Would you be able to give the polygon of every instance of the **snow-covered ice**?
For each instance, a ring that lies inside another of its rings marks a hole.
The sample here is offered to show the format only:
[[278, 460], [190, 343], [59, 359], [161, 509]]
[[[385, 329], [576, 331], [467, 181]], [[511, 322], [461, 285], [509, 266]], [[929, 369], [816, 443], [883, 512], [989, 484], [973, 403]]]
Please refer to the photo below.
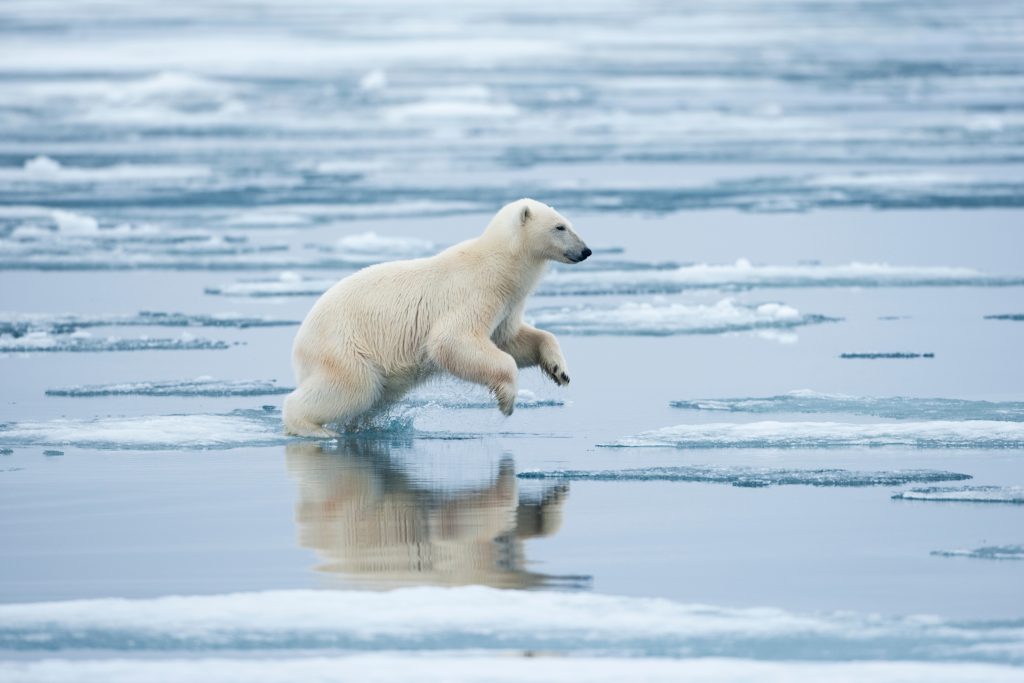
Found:
[[741, 304], [732, 299], [724, 299], [714, 304], [685, 304], [665, 301], [655, 302], [631, 302], [615, 305], [581, 305], [529, 309], [527, 316], [536, 326], [556, 333], [582, 335], [646, 335], [657, 336], [681, 334], [710, 334], [769, 329], [785, 329], [837, 320], [820, 314], [803, 314], [793, 307], [777, 303], [765, 303], [757, 305]]
[[1020, 669], [1010, 666], [972, 663], [880, 662], [768, 662], [745, 659], [705, 658], [630, 658], [583, 656], [540, 656], [518, 653], [426, 656], [406, 653], [319, 657], [228, 659], [222, 657], [133, 659], [47, 659], [36, 662], [0, 662], [0, 675], [13, 683], [45, 681], [53, 683], [132, 683], [142, 680], [159, 680], [165, 683], [191, 683], [199, 679], [207, 683], [291, 683], [297, 680], [312, 683], [357, 680], [379, 683], [405, 683], [414, 669], [419, 683], [474, 683], [484, 679], [491, 683], [558, 683], [584, 680], [593, 683], [618, 683], [625, 680], [653, 683], [746, 683], [754, 681], [766, 683], [859, 683], [870, 680], [874, 683], [1020, 683]]
[[100, 417], [92, 419], [57, 418], [49, 420], [0, 423], [0, 443], [7, 445], [63, 445], [106, 450], [142, 450], [217, 449], [284, 444], [289, 440], [284, 434], [279, 414], [272, 410], [239, 409], [226, 414], [191, 414], [118, 417]]
[[948, 398], [925, 398], [901, 396], [883, 397], [857, 396], [823, 393], [810, 390], [795, 390], [784, 394], [765, 397], [712, 398], [671, 401], [672, 408], [713, 412], [769, 414], [776, 413], [806, 413], [810, 414], [829, 413], [861, 415], [900, 419], [978, 420], [1024, 421], [1024, 402], [971, 400]]
[[530, 470], [519, 473], [518, 477], [531, 480], [600, 481], [668, 481], [730, 484], [734, 486], [754, 488], [782, 485], [801, 485], [825, 487], [891, 486], [905, 484], [971, 479], [970, 475], [946, 471], [926, 470], [858, 471], [836, 469], [792, 469], [710, 465], [696, 466], [678, 466], [599, 470]]
[[95, 385], [78, 385], [47, 389], [45, 394], [53, 396], [88, 397], [133, 395], [150, 396], [252, 396], [290, 393], [292, 387], [278, 385], [272, 380], [217, 380], [206, 376], [191, 380], [142, 381]]
[[1024, 504], [1024, 487], [987, 485], [983, 486], [931, 487], [912, 489], [895, 494], [893, 499], [906, 500], [946, 502], [992, 503]]
[[1003, 545], [1001, 546], [986, 546], [973, 549], [964, 549], [940, 550], [932, 551], [931, 555], [946, 557], [961, 557], [977, 559], [1002, 560], [1024, 560], [1024, 545]]
[[735, 448], [824, 448], [881, 447], [1005, 449], [1024, 449], [1024, 424], [1013, 422], [985, 420], [956, 421], [936, 420], [930, 421], [883, 423], [799, 422], [764, 421], [743, 423], [686, 424], [648, 431], [603, 445], [613, 447]]
[[575, 270], [555, 270], [544, 280], [538, 290], [540, 295], [672, 294], [694, 289], [747, 289], [757, 287], [800, 288], [815, 287], [942, 287], [967, 286], [978, 287], [1024, 285], [1024, 277], [989, 275], [969, 268], [900, 266], [878, 263], [853, 263], [842, 265], [756, 265], [744, 258], [731, 265], [698, 264], [667, 268], [637, 264], [627, 269], [591, 272], [583, 268]]
[[172, 596], [145, 600], [105, 599], [0, 605], [0, 649], [42, 653], [109, 648], [113, 642], [124, 653], [250, 650], [312, 652], [326, 649], [362, 652], [403, 650], [423, 652], [535, 650], [571, 654], [603, 653], [607, 655], [737, 657], [789, 661], [840, 660], [941, 660], [1020, 664], [1024, 655], [1021, 643], [1024, 626], [1020, 621], [988, 622], [955, 622], [932, 616], [890, 618], [852, 613], [803, 614], [770, 608], [735, 608], [688, 604], [653, 598], [634, 598], [571, 592], [519, 592], [513, 600], [507, 591], [481, 587], [423, 588], [376, 592], [297, 590], [202, 596]]

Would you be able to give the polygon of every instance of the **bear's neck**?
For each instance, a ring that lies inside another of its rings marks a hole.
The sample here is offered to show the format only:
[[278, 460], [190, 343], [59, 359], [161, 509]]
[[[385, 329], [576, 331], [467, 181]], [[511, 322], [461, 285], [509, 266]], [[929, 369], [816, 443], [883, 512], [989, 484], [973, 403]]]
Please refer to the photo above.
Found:
[[492, 275], [494, 283], [501, 289], [508, 300], [521, 301], [529, 295], [547, 271], [548, 263], [547, 259], [537, 257], [523, 245], [506, 239], [488, 239], [493, 236], [486, 233], [475, 240], [474, 248], [482, 258], [492, 264], [488, 270]]

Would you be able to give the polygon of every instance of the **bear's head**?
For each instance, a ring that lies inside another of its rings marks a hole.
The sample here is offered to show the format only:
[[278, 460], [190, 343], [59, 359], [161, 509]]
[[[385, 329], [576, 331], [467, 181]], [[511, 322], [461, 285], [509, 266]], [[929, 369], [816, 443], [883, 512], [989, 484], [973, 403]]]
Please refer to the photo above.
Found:
[[583, 240], [575, 231], [569, 221], [550, 206], [532, 199], [526, 198], [507, 204], [499, 213], [495, 222], [526, 252], [534, 258], [569, 263], [578, 263], [589, 257], [592, 253]]

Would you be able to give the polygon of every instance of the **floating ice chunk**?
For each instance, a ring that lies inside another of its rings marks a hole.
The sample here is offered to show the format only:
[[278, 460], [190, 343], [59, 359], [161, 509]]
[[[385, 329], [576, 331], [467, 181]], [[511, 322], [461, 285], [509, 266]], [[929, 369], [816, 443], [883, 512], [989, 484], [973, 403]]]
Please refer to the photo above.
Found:
[[913, 489], [901, 492], [893, 496], [894, 499], [932, 501], [1024, 504], [1024, 487], [980, 486], [963, 486], [959, 487], [932, 487]]
[[703, 288], [742, 289], [757, 287], [912, 287], [935, 286], [1007, 286], [1024, 284], [1024, 277], [1004, 277], [988, 275], [968, 268], [891, 266], [887, 264], [852, 263], [845, 265], [797, 265], [793, 266], [753, 265], [744, 258], [731, 265], [700, 264], [667, 268], [635, 264], [629, 268], [595, 271], [584, 268], [553, 270], [541, 283], [537, 293], [548, 295], [668, 294]]
[[308, 217], [295, 213], [284, 211], [277, 211], [261, 209], [238, 213], [227, 218], [224, 223], [232, 226], [259, 227], [292, 226], [306, 225], [311, 221]]
[[745, 413], [844, 413], [900, 419], [984, 420], [1024, 421], [1024, 402], [1005, 402], [977, 401], [943, 398], [887, 397], [864, 397], [822, 393], [806, 390], [798, 390], [781, 395], [766, 397], [705, 399], [670, 402], [672, 407], [691, 410]]
[[66, 166], [58, 161], [45, 156], [39, 156], [26, 161], [21, 168], [0, 167], [0, 180], [8, 182], [53, 184], [76, 183], [134, 183], [158, 181], [178, 181], [208, 177], [211, 173], [210, 167], [199, 165], [165, 164], [118, 164], [109, 166], [81, 167]]
[[435, 246], [431, 241], [410, 237], [395, 237], [381, 236], [372, 231], [359, 234], [345, 236], [336, 241], [334, 247], [335, 252], [353, 260], [364, 260], [368, 262], [374, 262], [431, 255], [435, 251]]
[[299, 321], [280, 319], [263, 316], [248, 316], [231, 313], [209, 314], [187, 314], [175, 312], [142, 311], [133, 315], [44, 314], [0, 313], [0, 336], [19, 338], [33, 332], [68, 334], [87, 328], [137, 326], [172, 327], [224, 327], [241, 328], [283, 326], [297, 325]]
[[935, 354], [931, 352], [920, 353], [912, 352], [847, 352], [839, 354], [841, 359], [859, 359], [874, 360], [897, 359], [919, 359], [917, 358], [931, 359], [935, 357]]
[[60, 233], [71, 236], [84, 235], [95, 235], [99, 230], [98, 221], [93, 217], [68, 211], [57, 210], [53, 212], [53, 218], [57, 225]]
[[1019, 667], [980, 663], [906, 661], [832, 662], [780, 662], [718, 657], [676, 658], [663, 657], [551, 656], [511, 656], [507, 653], [489, 655], [477, 653], [433, 655], [426, 659], [420, 654], [361, 654], [291, 657], [197, 657], [129, 659], [61, 659], [48, 657], [38, 661], [11, 661], [0, 663], [0, 677], [13, 683], [44, 681], [48, 683], [134, 683], [138, 681], [160, 681], [164, 683], [237, 683], [241, 681], [276, 683], [371, 680], [375, 683], [408, 683], [410, 671], [416, 671], [416, 683], [480, 683], [484, 671], [487, 683], [618, 683], [625, 680], [647, 683], [747, 683], [754, 681], [765, 683], [861, 683], [1020, 683]]
[[739, 487], [766, 487], [776, 485], [803, 485], [821, 487], [844, 487], [889, 486], [916, 483], [968, 480], [971, 475], [935, 470], [903, 470], [862, 472], [839, 469], [786, 469], [701, 465], [697, 466], [679, 466], [613, 470], [573, 470], [527, 471], [521, 472], [517, 476], [523, 479], [590, 481], [664, 481], [710, 483], [724, 483]]
[[198, 414], [125, 417], [106, 417], [91, 419], [56, 419], [45, 421], [28, 421], [0, 424], [0, 442], [7, 445], [70, 446], [116, 450], [224, 449], [245, 446], [262, 446], [286, 443], [289, 439], [284, 434], [279, 414], [268, 410], [238, 410], [227, 414]]
[[972, 421], [934, 421], [864, 424], [828, 422], [785, 422], [769, 421], [745, 423], [686, 424], [649, 431], [602, 445], [609, 447], [669, 447], [690, 449], [701, 448], [828, 448], [896, 446], [920, 448], [952, 448], [1011, 449], [1024, 448], [1024, 423], [976, 420]]
[[19, 337], [0, 335], [0, 353], [65, 352], [103, 352], [165, 350], [220, 350], [229, 348], [229, 344], [223, 341], [198, 338], [184, 333], [177, 338], [123, 338], [115, 337], [97, 338], [73, 334], [52, 334], [41, 331], [34, 331]]
[[210, 378], [200, 378], [193, 380], [179, 380], [136, 382], [96, 385], [85, 385], [48, 389], [45, 393], [52, 396], [87, 397], [132, 395], [155, 396], [194, 396], [213, 397], [269, 395], [289, 393], [293, 388], [278, 385], [272, 380], [217, 380]]
[[529, 316], [537, 326], [557, 333], [587, 335], [646, 335], [707, 334], [775, 328], [786, 328], [838, 320], [815, 314], [802, 314], [794, 308], [779, 304], [765, 304], [753, 306], [738, 303], [731, 299], [724, 299], [713, 305], [696, 304], [629, 302], [613, 306], [591, 305], [540, 308], [530, 311]]
[[318, 296], [336, 283], [338, 279], [309, 278], [290, 271], [282, 274], [276, 279], [261, 279], [243, 280], [218, 286], [208, 287], [204, 290], [206, 294], [237, 297], [313, 296]]
[[950, 550], [940, 550], [932, 551], [930, 555], [950, 557], [965, 557], [979, 559], [1008, 560], [1024, 560], [1024, 545], [1007, 545], [1005, 546], [990, 546], [982, 547], [971, 550], [964, 549]]
[[368, 92], [383, 90], [388, 86], [388, 78], [386, 72], [381, 69], [374, 69], [360, 78], [358, 86], [360, 90]]
[[480, 587], [443, 588], [423, 587], [387, 591], [297, 590], [129, 600], [114, 598], [0, 605], [0, 649], [53, 656], [61, 652], [116, 649], [125, 655], [246, 651], [299, 653], [334, 652], [413, 651], [426, 654], [471, 650], [475, 652], [541, 651], [575, 655], [599, 652], [606, 656], [663, 656], [773, 658], [788, 661], [821, 659], [823, 653], [836, 660], [951, 660], [1014, 664], [1022, 662], [1020, 621], [951, 621], [936, 617], [887, 617], [849, 613], [804, 615], [767, 607], [744, 609], [687, 604], [664, 599], [623, 597], [578, 592], [520, 591], [511, 600], [509, 591]]
[[41, 155], [25, 161], [23, 167], [27, 175], [34, 177], [53, 177], [63, 168], [59, 162], [47, 156]]
[[450, 119], [471, 118], [494, 119], [515, 117], [520, 113], [520, 109], [512, 103], [491, 102], [452, 98], [448, 99], [425, 100], [418, 102], [393, 106], [387, 109], [383, 114], [391, 121], [396, 123], [419, 119]]

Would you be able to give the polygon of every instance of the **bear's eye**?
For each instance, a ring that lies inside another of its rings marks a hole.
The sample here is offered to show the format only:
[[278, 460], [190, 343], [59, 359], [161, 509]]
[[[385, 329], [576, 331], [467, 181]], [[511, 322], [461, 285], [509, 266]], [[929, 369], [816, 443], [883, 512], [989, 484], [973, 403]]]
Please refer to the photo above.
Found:
[[555, 230], [561, 231], [565, 231], [566, 229], [567, 228], [563, 225], [559, 225], [555, 227]]

